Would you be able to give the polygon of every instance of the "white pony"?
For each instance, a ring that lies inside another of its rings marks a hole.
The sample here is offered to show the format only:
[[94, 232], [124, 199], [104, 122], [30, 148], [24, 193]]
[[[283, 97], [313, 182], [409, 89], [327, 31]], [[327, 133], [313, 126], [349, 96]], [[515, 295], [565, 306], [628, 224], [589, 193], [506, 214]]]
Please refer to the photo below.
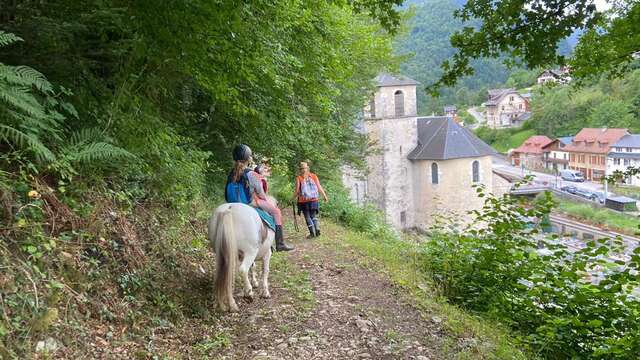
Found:
[[[248, 205], [240, 203], [226, 203], [218, 207], [214, 212], [208, 223], [208, 238], [216, 255], [216, 271], [215, 290], [219, 307], [224, 311], [229, 310], [233, 312], [239, 311], [233, 296], [233, 288], [237, 263], [240, 260], [239, 270], [244, 280], [244, 297], [253, 298], [253, 288], [258, 286], [253, 265], [256, 258], [261, 258], [263, 263], [261, 297], [269, 299], [270, 295], [268, 284], [269, 267], [271, 254], [271, 247], [275, 237], [275, 233], [263, 223], [255, 209]], [[251, 271], [251, 282], [249, 278], [249, 271]]]

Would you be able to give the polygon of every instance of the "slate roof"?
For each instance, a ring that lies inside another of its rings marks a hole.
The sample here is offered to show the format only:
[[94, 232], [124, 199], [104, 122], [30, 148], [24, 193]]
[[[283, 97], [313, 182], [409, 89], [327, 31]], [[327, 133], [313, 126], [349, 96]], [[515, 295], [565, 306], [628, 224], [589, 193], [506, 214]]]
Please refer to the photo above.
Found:
[[546, 74], [548, 74], [552, 76], [557, 78], [562, 76], [562, 71], [558, 69], [547, 69], [540, 73], [541, 74], [537, 77], [540, 77]]
[[416, 148], [411, 151], [407, 157], [410, 160], [444, 160], [462, 158], [486, 156], [496, 154], [495, 150], [478, 138], [469, 130], [459, 125], [451, 118], [440, 116], [431, 116], [417, 118], [418, 142]]
[[629, 159], [640, 159], [640, 153], [636, 152], [610, 152], [609, 154], [608, 152], [608, 157], [612, 158]]
[[589, 153], [609, 153], [610, 147], [628, 133], [627, 129], [615, 128], [583, 128], [574, 138], [571, 144], [569, 144], [565, 147], [565, 151]]
[[554, 141], [543, 135], [535, 135], [530, 137], [526, 140], [517, 148], [512, 151], [514, 153], [525, 153], [540, 154], [543, 152], [542, 148]]
[[515, 94], [519, 96], [522, 96], [513, 88], [508, 88], [506, 89], [492, 89], [488, 90], [488, 94], [489, 96], [488, 100], [485, 104], [489, 106], [497, 105], [503, 97], [509, 94]]
[[398, 86], [417, 85], [420, 83], [403, 75], [393, 75], [386, 73], [382, 73], [377, 76], [374, 80], [379, 87], [394, 86]]
[[640, 134], [631, 134], [623, 136], [620, 140], [619, 140], [610, 146], [615, 147], [623, 147], [640, 148]]
[[567, 145], [571, 143], [572, 142], [574, 137], [572, 136], [564, 136], [566, 137], [561, 137], [557, 138], [563, 145]]
[[[564, 147], [572, 142], [573, 137], [571, 136], [568, 136], [564, 137], [560, 137], [553, 140], [553, 141], [542, 147], [543, 148], [543, 152], [548, 152], [554, 150], [564, 150]], [[555, 148], [551, 148], [555, 145], [553, 144], [557, 144], [559, 145]]]

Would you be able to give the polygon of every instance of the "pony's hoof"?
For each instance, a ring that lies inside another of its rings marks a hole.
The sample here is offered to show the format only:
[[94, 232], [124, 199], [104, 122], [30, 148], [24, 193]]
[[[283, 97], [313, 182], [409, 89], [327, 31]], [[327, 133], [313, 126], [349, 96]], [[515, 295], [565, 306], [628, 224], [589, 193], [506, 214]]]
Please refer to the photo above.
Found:
[[237, 305], [235, 304], [231, 305], [229, 311], [233, 313], [239, 312], [239, 309]]
[[268, 292], [263, 292], [262, 294], [261, 292], [261, 297], [267, 299], [271, 297], [270, 293]]
[[254, 295], [252, 291], [251, 293], [247, 294], [244, 295], [244, 297], [247, 301], [252, 302], [253, 302], [254, 298]]

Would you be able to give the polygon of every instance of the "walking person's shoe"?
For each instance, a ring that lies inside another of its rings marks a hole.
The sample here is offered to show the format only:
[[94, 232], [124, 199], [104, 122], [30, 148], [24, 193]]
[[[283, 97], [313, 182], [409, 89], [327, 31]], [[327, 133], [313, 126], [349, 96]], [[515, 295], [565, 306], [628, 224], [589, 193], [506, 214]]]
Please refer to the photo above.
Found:
[[319, 222], [317, 218], [316, 220], [314, 217], [313, 221], [315, 230], [315, 236], [317, 237], [321, 235], [319, 226]]
[[309, 225], [308, 228], [310, 233], [307, 237], [307, 239], [309, 239], [317, 236], [316, 234], [315, 227], [313, 225]]
[[294, 247], [286, 244], [284, 243], [282, 225], [276, 225], [275, 237], [276, 243], [276, 251], [289, 251], [294, 250]]

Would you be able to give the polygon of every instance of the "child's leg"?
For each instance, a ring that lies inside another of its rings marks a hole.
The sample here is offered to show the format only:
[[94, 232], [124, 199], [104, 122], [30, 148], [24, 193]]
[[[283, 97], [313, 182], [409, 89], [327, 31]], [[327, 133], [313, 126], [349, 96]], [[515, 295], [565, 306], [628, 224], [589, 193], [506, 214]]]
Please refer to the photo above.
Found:
[[276, 225], [282, 225], [282, 217], [281, 212], [279, 208], [268, 201], [260, 199], [257, 199], [256, 204], [257, 202], [258, 208], [259, 207], [267, 212], [274, 217], [274, 218]]

